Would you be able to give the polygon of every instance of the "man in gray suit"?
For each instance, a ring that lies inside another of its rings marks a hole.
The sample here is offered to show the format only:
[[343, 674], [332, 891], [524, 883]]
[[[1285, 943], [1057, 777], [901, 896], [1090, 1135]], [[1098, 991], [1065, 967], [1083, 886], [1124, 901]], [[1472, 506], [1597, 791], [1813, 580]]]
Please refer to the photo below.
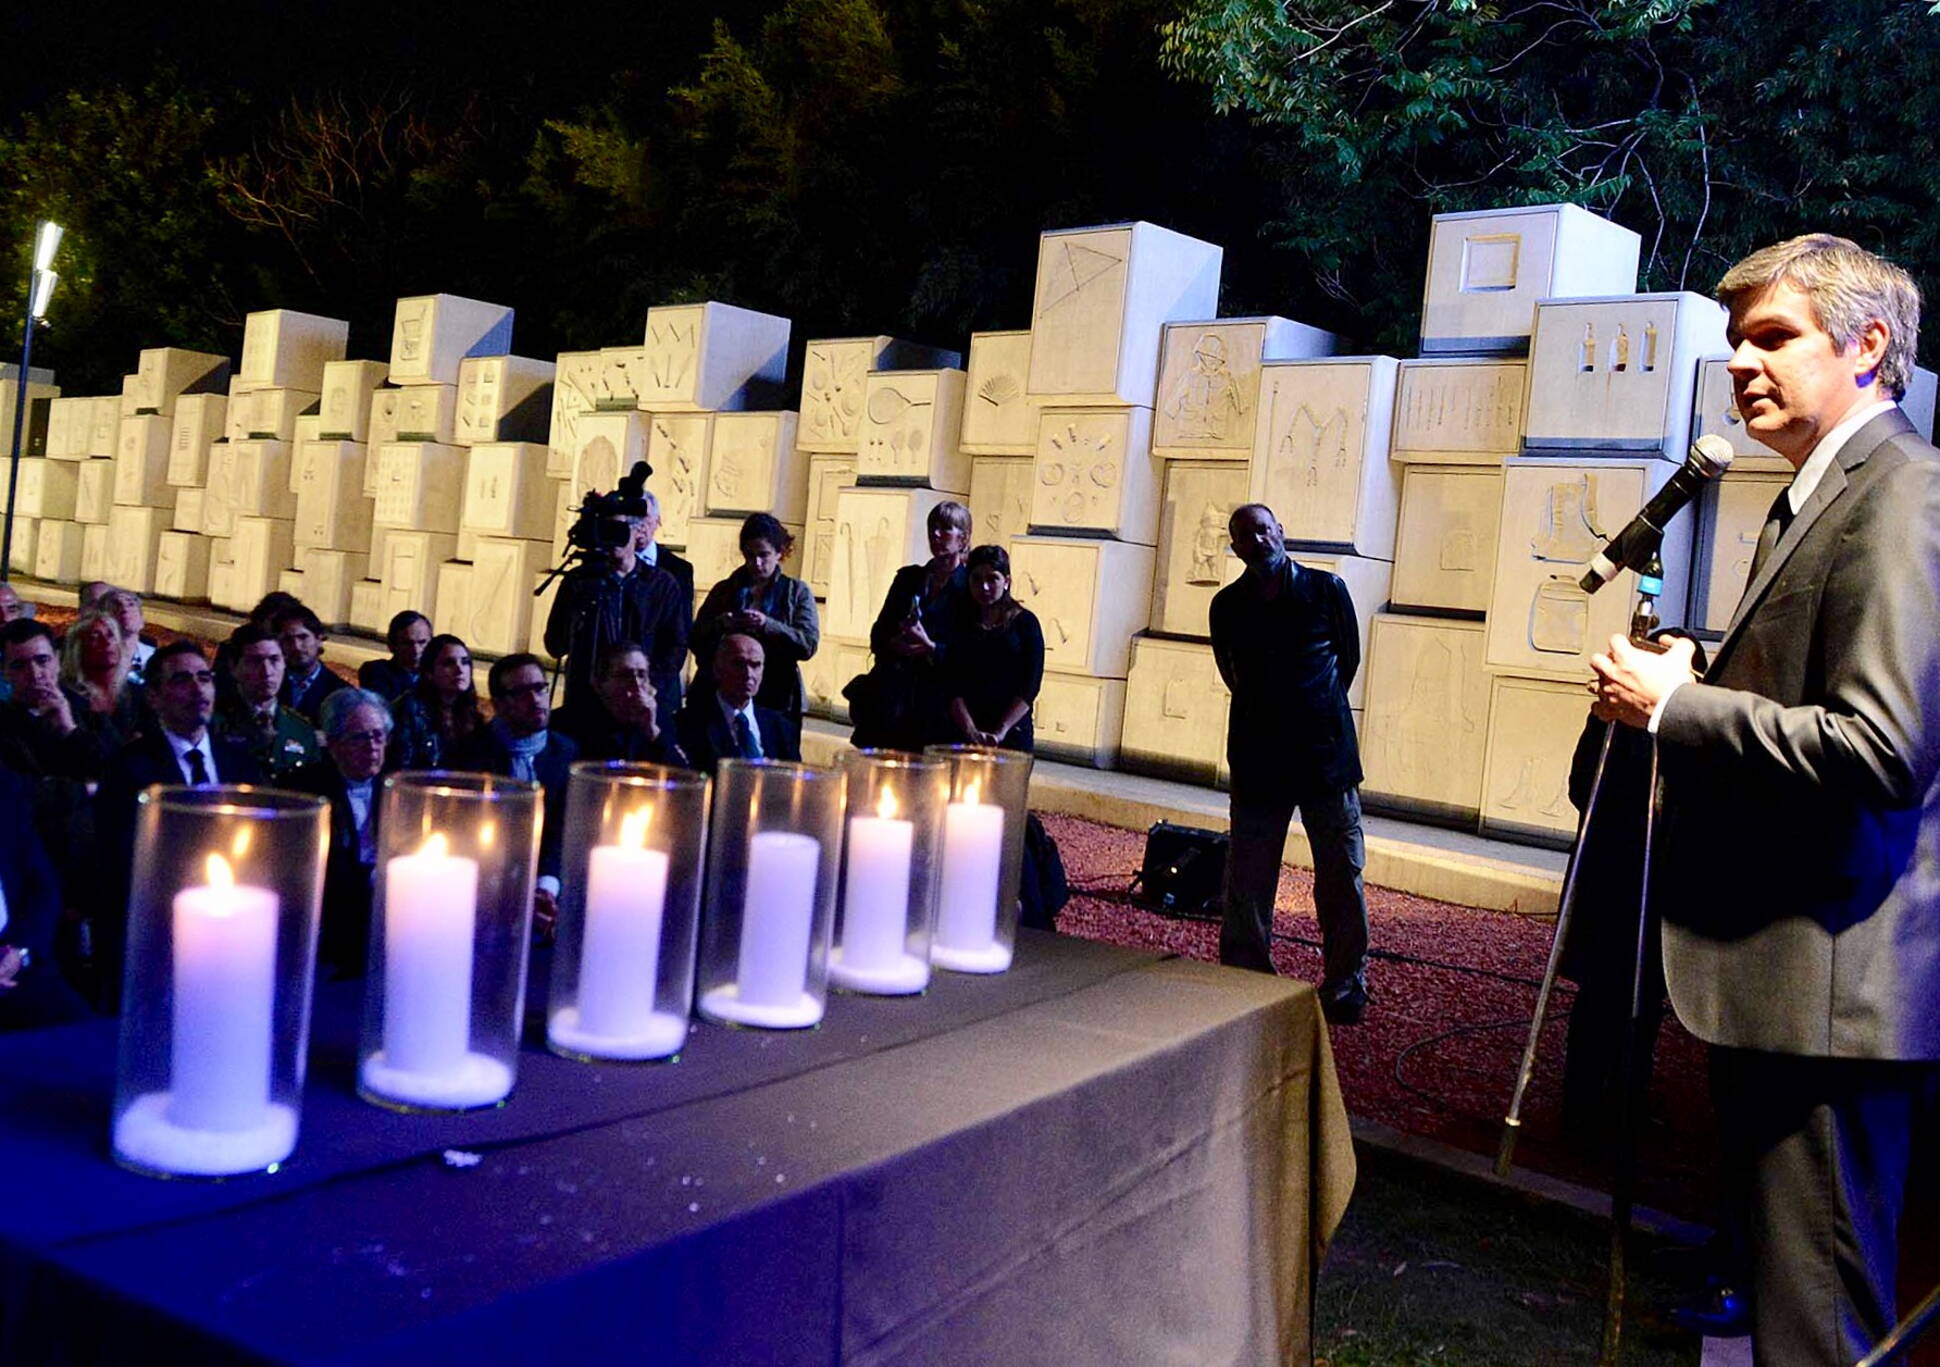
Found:
[[1912, 378], [1919, 294], [1906, 274], [1844, 239], [1814, 234], [1764, 249], [1731, 268], [1717, 290], [1730, 312], [1731, 374], [1746, 429], [1795, 467], [1755, 551], [1748, 586], [1703, 683], [1694, 680], [1685, 643], [1657, 656], [1619, 638], [1593, 660], [1598, 715], [1656, 733], [1662, 774], [1661, 891], [1667, 983], [1678, 1017], [1709, 1044], [1719, 1125], [1751, 1255], [1755, 1350], [1758, 1363], [1852, 1364], [1894, 1322], [1895, 1243], [1915, 1124], [1932, 1114], [1940, 1085], [1940, 615], [1940, 452], [1916, 435], [1896, 403]]

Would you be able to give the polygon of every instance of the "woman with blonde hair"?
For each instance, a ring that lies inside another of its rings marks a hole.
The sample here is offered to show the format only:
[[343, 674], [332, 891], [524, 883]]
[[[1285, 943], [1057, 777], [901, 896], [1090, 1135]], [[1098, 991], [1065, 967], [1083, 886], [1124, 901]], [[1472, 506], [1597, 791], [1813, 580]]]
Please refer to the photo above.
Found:
[[128, 678], [134, 662], [132, 645], [112, 609], [99, 605], [81, 610], [62, 641], [62, 681], [85, 696], [89, 712], [99, 720], [112, 747], [132, 739], [142, 731], [146, 710], [141, 688]]

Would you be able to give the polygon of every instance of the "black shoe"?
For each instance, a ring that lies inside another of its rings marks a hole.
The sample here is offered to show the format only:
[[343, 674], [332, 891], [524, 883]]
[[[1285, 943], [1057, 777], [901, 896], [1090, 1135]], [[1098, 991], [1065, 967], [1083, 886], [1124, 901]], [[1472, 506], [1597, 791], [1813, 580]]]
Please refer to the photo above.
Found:
[[1706, 1286], [1690, 1299], [1671, 1308], [1668, 1316], [1679, 1328], [1702, 1337], [1733, 1338], [1749, 1335], [1751, 1327], [1748, 1302], [1741, 1292], [1715, 1277], [1707, 1280]]
[[1357, 977], [1332, 984], [1324, 984], [1319, 991], [1323, 1015], [1329, 1025], [1342, 1026], [1358, 1025], [1362, 1022], [1370, 997], [1365, 981]]

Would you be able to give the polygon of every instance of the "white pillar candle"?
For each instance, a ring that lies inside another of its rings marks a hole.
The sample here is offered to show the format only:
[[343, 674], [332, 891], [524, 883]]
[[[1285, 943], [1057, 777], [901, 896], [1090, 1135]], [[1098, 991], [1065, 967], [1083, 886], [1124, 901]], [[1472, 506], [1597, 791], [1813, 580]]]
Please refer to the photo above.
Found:
[[792, 1007], [804, 996], [820, 846], [814, 837], [798, 833], [771, 831], [754, 834], [751, 843], [737, 967], [738, 998], [743, 1005]]
[[444, 836], [434, 834], [419, 853], [390, 858], [385, 869], [383, 1059], [389, 1069], [424, 1075], [452, 1074], [465, 1066], [469, 1046], [478, 867], [476, 860], [447, 853]]
[[589, 1035], [633, 1038], [655, 1029], [655, 991], [669, 863], [666, 852], [642, 848], [646, 822], [627, 818], [618, 844], [596, 846], [590, 853], [577, 998], [579, 1029]]
[[219, 856], [209, 857], [209, 884], [178, 891], [172, 902], [173, 1003], [169, 1122], [186, 1130], [247, 1131], [262, 1126], [268, 1118], [273, 1037], [278, 896], [266, 888], [234, 885], [227, 863]]
[[878, 816], [853, 816], [849, 822], [841, 959], [845, 968], [867, 972], [894, 966], [903, 955], [907, 929], [914, 827], [910, 821], [895, 818], [894, 796], [885, 790]]
[[946, 807], [936, 946], [947, 950], [974, 951], [988, 948], [994, 943], [1005, 817], [1001, 806], [970, 801], [952, 802]]

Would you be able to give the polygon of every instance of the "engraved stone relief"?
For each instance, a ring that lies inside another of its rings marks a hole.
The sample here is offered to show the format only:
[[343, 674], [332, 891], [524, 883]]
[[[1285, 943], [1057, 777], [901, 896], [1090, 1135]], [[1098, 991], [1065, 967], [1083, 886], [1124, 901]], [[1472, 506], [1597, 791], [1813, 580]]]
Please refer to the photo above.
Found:
[[866, 381], [871, 361], [872, 341], [857, 343], [830, 342], [810, 344], [805, 354], [800, 424], [804, 435], [818, 447], [833, 446], [852, 449], [858, 440]]
[[704, 315], [700, 308], [689, 311], [663, 312], [649, 317], [643, 361], [645, 381], [635, 392], [644, 392], [648, 389], [661, 394], [682, 394], [692, 389], [698, 360], [701, 322]]
[[1162, 413], [1171, 421], [1166, 435], [1168, 444], [1202, 443], [1224, 447], [1251, 437], [1253, 406], [1228, 360], [1226, 339], [1214, 331], [1201, 332], [1192, 347], [1192, 360], [1188, 368], [1171, 382], [1162, 398]]

